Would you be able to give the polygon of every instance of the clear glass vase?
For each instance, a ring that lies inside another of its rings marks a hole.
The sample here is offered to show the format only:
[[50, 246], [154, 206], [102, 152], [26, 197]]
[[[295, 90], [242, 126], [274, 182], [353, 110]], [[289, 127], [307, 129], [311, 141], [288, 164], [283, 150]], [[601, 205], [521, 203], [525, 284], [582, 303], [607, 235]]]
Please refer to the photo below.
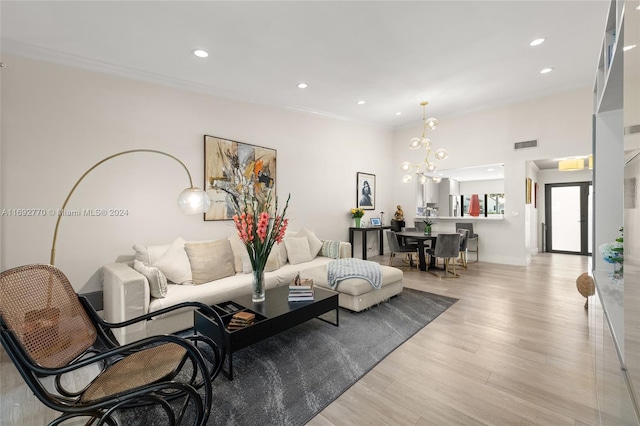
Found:
[[253, 271], [252, 290], [252, 300], [254, 303], [261, 302], [265, 301], [265, 283], [264, 270]]

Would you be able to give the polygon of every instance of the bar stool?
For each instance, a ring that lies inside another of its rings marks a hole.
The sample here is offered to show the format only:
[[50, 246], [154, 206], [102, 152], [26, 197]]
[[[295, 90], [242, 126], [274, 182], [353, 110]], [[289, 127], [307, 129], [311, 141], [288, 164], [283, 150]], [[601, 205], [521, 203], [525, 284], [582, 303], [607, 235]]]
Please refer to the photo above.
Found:
[[[475, 234], [473, 228], [473, 223], [455, 223], [456, 230], [463, 229], [467, 229], [469, 232], [468, 241], [467, 252], [475, 253], [475, 261], [467, 263], [477, 263], [479, 260], [479, 238], [478, 234]], [[474, 248], [468, 248], [472, 246]], [[470, 245], [469, 243], [474, 243]]]

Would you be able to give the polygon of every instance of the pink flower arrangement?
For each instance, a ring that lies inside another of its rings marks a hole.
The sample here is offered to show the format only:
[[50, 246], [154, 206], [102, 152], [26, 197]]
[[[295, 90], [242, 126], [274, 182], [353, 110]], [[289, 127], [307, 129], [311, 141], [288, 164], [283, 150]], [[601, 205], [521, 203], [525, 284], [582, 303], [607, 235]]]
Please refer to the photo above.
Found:
[[290, 196], [290, 194], [282, 212], [278, 214], [278, 202], [275, 198], [275, 207], [272, 215], [272, 202], [271, 189], [270, 187], [266, 198], [258, 197], [254, 194], [246, 194], [241, 203], [237, 199], [234, 205], [236, 212], [233, 218], [239, 236], [246, 248], [254, 271], [264, 270], [268, 257], [274, 245], [282, 243], [288, 224], [289, 219], [285, 218]]

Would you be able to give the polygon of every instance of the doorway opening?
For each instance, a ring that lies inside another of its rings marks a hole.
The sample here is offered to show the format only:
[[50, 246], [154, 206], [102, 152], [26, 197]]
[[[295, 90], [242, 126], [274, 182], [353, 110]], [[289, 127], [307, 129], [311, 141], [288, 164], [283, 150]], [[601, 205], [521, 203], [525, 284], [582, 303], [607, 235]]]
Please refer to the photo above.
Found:
[[592, 182], [572, 182], [566, 183], [545, 184], [545, 191], [546, 252], [585, 255], [590, 255], [592, 251], [592, 220], [593, 220], [591, 199], [592, 195]]

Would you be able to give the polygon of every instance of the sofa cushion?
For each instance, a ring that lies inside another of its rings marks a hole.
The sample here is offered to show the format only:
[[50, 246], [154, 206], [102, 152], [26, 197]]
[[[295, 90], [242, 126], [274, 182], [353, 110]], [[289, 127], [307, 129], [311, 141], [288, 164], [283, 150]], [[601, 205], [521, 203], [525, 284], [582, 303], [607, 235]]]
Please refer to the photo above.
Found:
[[133, 265], [135, 270], [139, 272], [145, 276], [149, 283], [149, 288], [151, 296], [157, 298], [164, 298], [167, 293], [167, 277], [161, 272], [159, 268], [145, 265], [142, 261], [135, 259]]
[[220, 239], [220, 240], [201, 242], [187, 242], [184, 248], [187, 254], [190, 264], [193, 284], [197, 285], [235, 275], [234, 256], [229, 239]]
[[229, 239], [234, 258], [234, 266], [236, 273], [251, 273], [252, 270], [248, 253], [246, 247], [237, 234], [229, 237]]
[[134, 245], [133, 248], [135, 252], [135, 259], [140, 261], [146, 265], [149, 266], [155, 263], [171, 246], [171, 244], [167, 244], [165, 245], [148, 246], [140, 245]]
[[303, 228], [299, 233], [298, 231], [297, 237], [307, 236], [308, 242], [310, 249], [310, 253], [312, 258], [316, 257], [320, 251], [323, 245], [322, 241], [317, 237], [313, 231]]
[[282, 266], [287, 263], [288, 259], [288, 255], [287, 253], [286, 246], [283, 239], [282, 243], [277, 243], [273, 246], [273, 250], [277, 250], [279, 252], [280, 260], [280, 266]]
[[333, 259], [338, 259], [340, 254], [340, 241], [324, 241], [320, 250], [319, 255]]
[[290, 264], [293, 265], [310, 261], [313, 259], [309, 246], [308, 240], [306, 236], [302, 237], [285, 237], [285, 243], [287, 250], [288, 259]]
[[166, 252], [157, 260], [150, 265], [152, 266], [156, 266], [163, 272], [169, 281], [178, 284], [190, 283], [192, 280], [191, 266], [188, 257], [184, 248], [185, 240], [179, 237], [174, 241]]
[[280, 268], [282, 264], [280, 257], [280, 251], [274, 246], [268, 257], [266, 262], [264, 272], [271, 272], [276, 270]]

